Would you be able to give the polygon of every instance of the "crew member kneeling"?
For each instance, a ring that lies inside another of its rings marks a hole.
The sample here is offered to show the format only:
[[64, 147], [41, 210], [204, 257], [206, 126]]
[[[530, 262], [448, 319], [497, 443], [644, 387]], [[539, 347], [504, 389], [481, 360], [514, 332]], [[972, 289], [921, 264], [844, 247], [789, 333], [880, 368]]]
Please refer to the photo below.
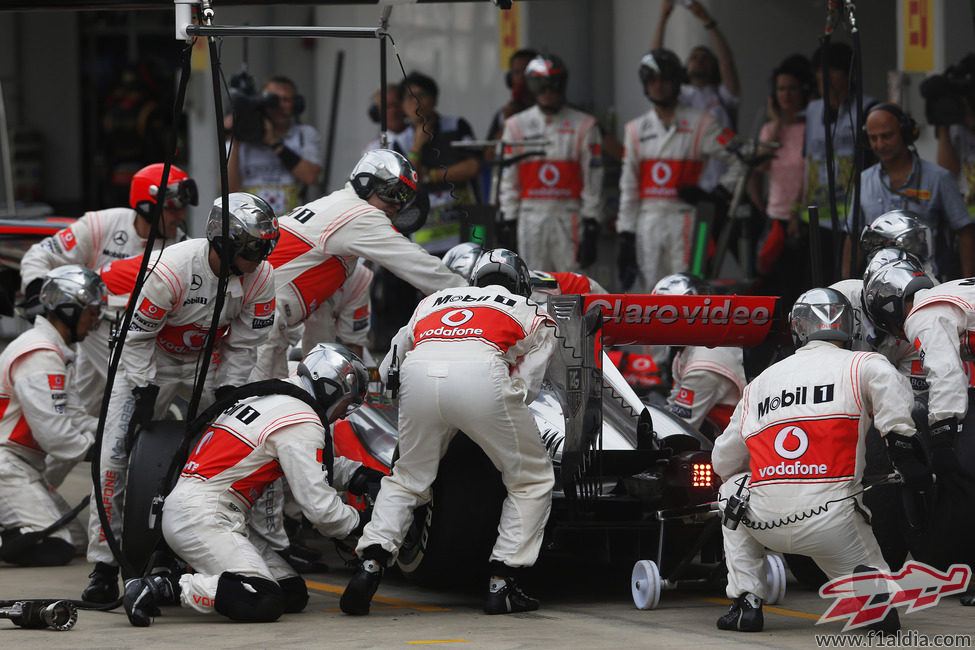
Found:
[[355, 551], [363, 561], [343, 593], [339, 606], [346, 614], [367, 615], [386, 563], [396, 555], [412, 522], [414, 509], [430, 500], [430, 489], [451, 440], [460, 429], [480, 447], [499, 470], [506, 491], [497, 536], [490, 558], [492, 575], [484, 608], [488, 615], [537, 610], [539, 602], [523, 593], [514, 578], [519, 568], [533, 565], [538, 556], [551, 506], [554, 472], [528, 405], [537, 397], [549, 360], [555, 350], [554, 321], [528, 298], [532, 283], [526, 263], [508, 249], [494, 249], [481, 254], [470, 276], [471, 287], [445, 289], [426, 297], [393, 340], [393, 349], [381, 365], [384, 377], [394, 359], [402, 363], [399, 414], [399, 457], [390, 476], [384, 477], [371, 522], [365, 528]]
[[166, 498], [161, 527], [167, 545], [197, 572], [177, 576], [163, 574], [127, 580], [123, 602], [130, 622], [136, 626], [149, 626], [159, 604], [175, 602], [204, 613], [217, 612], [233, 620], [247, 622], [273, 622], [284, 613], [301, 612], [309, 598], [303, 578], [261, 538], [248, 537], [248, 521], [253, 503], [270, 483], [283, 475], [304, 515], [325, 535], [342, 539], [361, 526], [360, 512], [343, 502], [335, 489], [361, 494], [373, 471], [345, 458], [335, 457], [332, 487], [327, 482], [325, 427], [362, 404], [368, 384], [368, 374], [361, 360], [340, 344], [319, 344], [300, 363], [296, 374], [283, 381], [307, 391], [319, 406], [315, 409], [298, 397], [285, 394], [271, 394], [239, 400], [212, 423], [190, 455], [172, 492]]
[[105, 292], [104, 284], [93, 271], [78, 265], [67, 265], [48, 271], [38, 291], [38, 303], [44, 312], [35, 319], [33, 327], [8, 344], [0, 357], [0, 527], [0, 560], [26, 566], [66, 565], [75, 554], [75, 543], [79, 543], [62, 524], [67, 508], [44, 474], [46, 456], [70, 464], [84, 455], [92, 443], [97, 421], [82, 410], [81, 405], [69, 403], [68, 365], [75, 357], [71, 345], [85, 338], [98, 321]]
[[[923, 492], [931, 488], [931, 475], [919, 458], [911, 412], [914, 401], [909, 382], [879, 353], [847, 351], [854, 325], [852, 307], [843, 295], [832, 289], [811, 289], [797, 299], [789, 318], [797, 353], [767, 368], [746, 388], [727, 428], [715, 443], [711, 462], [724, 483], [719, 492], [723, 503], [744, 486], [751, 497], [742, 526], [722, 528], [728, 575], [727, 595], [734, 600], [729, 612], [716, 621], [719, 630], [758, 631], [763, 630], [762, 602], [766, 595], [763, 564], [765, 549], [810, 556], [831, 579], [852, 574], [862, 567], [889, 572], [858, 495], [865, 461], [864, 441], [872, 420], [885, 439], [891, 460], [910, 491]], [[881, 629], [888, 633], [900, 628], [895, 610], [891, 610]]]

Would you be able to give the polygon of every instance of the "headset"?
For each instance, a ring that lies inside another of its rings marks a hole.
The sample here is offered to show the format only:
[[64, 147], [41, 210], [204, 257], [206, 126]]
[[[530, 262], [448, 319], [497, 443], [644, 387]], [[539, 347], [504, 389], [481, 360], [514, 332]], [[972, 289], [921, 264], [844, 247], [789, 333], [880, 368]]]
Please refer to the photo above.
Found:
[[378, 124], [381, 120], [380, 111], [379, 107], [375, 103], [371, 103], [368, 109], [367, 114], [372, 122]]
[[[297, 118], [306, 108], [306, 102], [304, 96], [299, 93], [295, 82], [291, 79], [282, 75], [276, 75], [271, 77], [265, 82], [265, 86], [271, 83], [277, 83], [291, 86], [294, 91], [292, 115]], [[279, 100], [278, 96], [273, 93], [267, 92], [262, 92], [262, 105], [266, 106], [271, 105], [275, 105]]]
[[898, 121], [900, 133], [905, 146], [910, 146], [919, 138], [919, 126], [915, 120], [898, 106], [894, 104], [881, 102], [871, 106], [867, 111], [864, 117], [863, 133], [866, 138], [866, 125], [867, 117], [876, 111], [884, 111], [896, 117]]

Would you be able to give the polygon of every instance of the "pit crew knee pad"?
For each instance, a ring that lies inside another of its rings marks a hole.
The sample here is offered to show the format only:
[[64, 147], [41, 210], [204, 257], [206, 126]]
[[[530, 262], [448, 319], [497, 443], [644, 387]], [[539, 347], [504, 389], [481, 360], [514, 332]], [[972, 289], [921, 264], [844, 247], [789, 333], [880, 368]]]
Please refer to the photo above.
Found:
[[309, 596], [305, 581], [299, 576], [293, 576], [279, 581], [279, 585], [283, 593], [284, 601], [284, 613], [297, 613], [303, 611], [309, 599]]
[[73, 557], [75, 552], [74, 546], [65, 540], [54, 537], [38, 538], [37, 533], [22, 534], [14, 531], [4, 531], [2, 535], [3, 539], [3, 545], [0, 549], [0, 559], [21, 566], [61, 566], [69, 563]]
[[219, 613], [235, 621], [246, 622], [272, 622], [277, 620], [285, 611], [285, 599], [281, 588], [276, 582], [264, 578], [249, 576], [229, 572], [225, 572], [220, 575], [214, 601], [214, 609]]

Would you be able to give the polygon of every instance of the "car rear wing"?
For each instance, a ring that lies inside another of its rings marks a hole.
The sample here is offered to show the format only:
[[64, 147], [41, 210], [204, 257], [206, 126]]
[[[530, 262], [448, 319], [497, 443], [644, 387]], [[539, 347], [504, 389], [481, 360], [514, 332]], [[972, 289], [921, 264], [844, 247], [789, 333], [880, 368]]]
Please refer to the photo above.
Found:
[[565, 418], [565, 437], [562, 455], [560, 486], [567, 499], [585, 499], [593, 496], [598, 489], [598, 470], [593, 472], [602, 421], [602, 384], [601, 353], [603, 344], [738, 346], [756, 346], [767, 339], [774, 323], [776, 297], [734, 296], [677, 296], [634, 294], [551, 295], [548, 300], [548, 311], [557, 323], [560, 344], [550, 365], [547, 378], [563, 390], [555, 391], [560, 397]]

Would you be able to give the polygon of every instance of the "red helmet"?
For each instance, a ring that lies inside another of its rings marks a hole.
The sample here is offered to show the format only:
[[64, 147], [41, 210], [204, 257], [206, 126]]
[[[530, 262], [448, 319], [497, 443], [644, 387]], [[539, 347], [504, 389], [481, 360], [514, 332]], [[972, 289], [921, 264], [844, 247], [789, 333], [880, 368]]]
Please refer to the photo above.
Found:
[[[147, 166], [138, 171], [133, 177], [130, 186], [130, 206], [144, 217], [148, 218], [152, 205], [156, 203], [158, 193], [164, 165], [163, 163], [156, 163]], [[185, 171], [175, 165], [171, 165], [165, 195], [166, 202], [163, 207], [178, 209], [189, 205], [198, 205], [198, 193], [195, 181], [189, 177]]]

